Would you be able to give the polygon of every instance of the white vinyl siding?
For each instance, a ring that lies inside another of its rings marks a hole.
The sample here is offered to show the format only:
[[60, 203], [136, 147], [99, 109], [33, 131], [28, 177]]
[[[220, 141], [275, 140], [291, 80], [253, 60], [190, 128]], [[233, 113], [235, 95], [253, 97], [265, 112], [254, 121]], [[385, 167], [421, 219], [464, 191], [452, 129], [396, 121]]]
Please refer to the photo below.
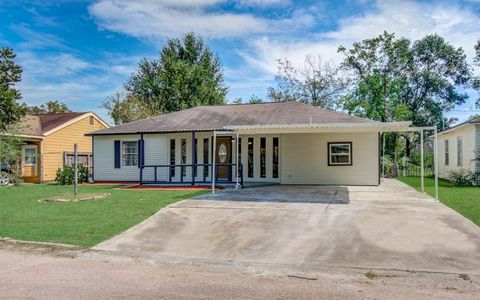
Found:
[[[379, 156], [378, 133], [314, 133], [310, 134], [282, 134], [280, 142], [281, 146], [280, 157], [281, 165], [281, 183], [286, 184], [320, 184], [343, 185], [378, 185], [379, 167]], [[347, 142], [352, 142], [352, 166], [328, 166], [327, 156], [328, 152], [328, 142]]]
[[[439, 135], [438, 139], [439, 153], [445, 153], [445, 140], [449, 140], [448, 146], [449, 158], [449, 164], [446, 166], [444, 157], [439, 159], [439, 176], [442, 178], [447, 178], [450, 171], [453, 170], [466, 169], [475, 170], [475, 164], [474, 160], [475, 154], [475, 125], [468, 125], [453, 130], [444, 134]], [[458, 147], [457, 138], [462, 136], [462, 157], [458, 158]]]
[[[311, 134], [281, 134], [241, 135], [242, 142], [241, 148], [244, 177], [244, 182], [272, 182], [292, 184], [378, 185], [378, 133], [323, 133]], [[114, 169], [114, 140], [130, 140], [134, 141], [141, 139], [139, 135], [95, 136], [94, 141], [94, 172], [96, 181], [139, 181], [139, 167], [122, 167], [118, 169]], [[145, 165], [170, 165], [170, 140], [174, 138], [176, 142], [175, 153], [175, 160], [178, 165], [181, 161], [181, 140], [185, 138], [187, 155], [186, 164], [191, 164], [192, 142], [191, 132], [182, 134], [144, 134]], [[352, 166], [327, 166], [327, 142], [352, 142]], [[197, 133], [197, 164], [203, 164], [203, 138], [209, 138], [208, 149], [210, 158], [212, 154], [212, 133]], [[247, 178], [248, 144], [248, 137], [254, 138], [254, 178]], [[266, 138], [266, 167], [265, 178], [260, 177], [260, 138]], [[278, 138], [279, 150], [279, 161], [278, 178], [273, 178], [273, 137]], [[169, 167], [157, 168], [157, 181], [168, 181]], [[152, 182], [154, 178], [154, 168], [145, 168], [143, 172], [143, 180]], [[191, 168], [187, 166], [184, 181], [191, 182]], [[198, 167], [196, 181], [203, 180], [203, 167]], [[180, 181], [181, 168], [176, 168], [174, 181]], [[232, 147], [233, 163], [235, 163], [235, 156], [236, 146], [234, 141]]]
[[139, 168], [136, 166], [130, 166], [126, 167], [122, 166], [118, 169], [114, 168], [114, 140], [127, 141], [138, 141], [141, 137], [138, 135], [115, 135], [111, 136], [95, 136], [93, 145], [94, 153], [94, 181], [139, 181]]

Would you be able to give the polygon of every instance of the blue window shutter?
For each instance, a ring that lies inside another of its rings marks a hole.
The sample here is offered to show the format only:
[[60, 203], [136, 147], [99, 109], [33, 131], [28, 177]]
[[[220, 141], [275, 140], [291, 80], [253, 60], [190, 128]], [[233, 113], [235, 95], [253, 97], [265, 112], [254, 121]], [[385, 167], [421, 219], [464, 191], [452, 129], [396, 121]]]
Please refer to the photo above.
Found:
[[138, 158], [138, 167], [139, 169], [142, 163], [143, 155], [143, 147], [142, 140], [138, 140], [137, 144]]
[[115, 140], [114, 143], [114, 168], [120, 168], [121, 166], [121, 145], [119, 140]]

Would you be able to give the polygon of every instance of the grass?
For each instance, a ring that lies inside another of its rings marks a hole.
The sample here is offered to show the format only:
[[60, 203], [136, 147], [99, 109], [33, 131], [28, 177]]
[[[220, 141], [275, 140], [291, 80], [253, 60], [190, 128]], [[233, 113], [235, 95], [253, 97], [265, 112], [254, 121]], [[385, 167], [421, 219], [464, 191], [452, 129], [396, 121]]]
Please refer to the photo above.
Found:
[[79, 186], [79, 193], [108, 193], [112, 195], [103, 200], [59, 203], [51, 202], [41, 202], [37, 200], [52, 197], [68, 196], [72, 194], [73, 186], [66, 186], [39, 184], [26, 184], [19, 187], [6, 187], [0, 188], [0, 236], [23, 240], [62, 243], [76, 245], [83, 247], [90, 247], [115, 235], [142, 221], [156, 212], [161, 208], [172, 203], [203, 193], [196, 191], [158, 191], [136, 190], [115, 190], [116, 186]]
[[[439, 200], [446, 205], [450, 207], [479, 226], [480, 226], [480, 187], [457, 187], [445, 180], [439, 180]], [[399, 180], [411, 186], [417, 190], [420, 190], [420, 177], [398, 177]], [[434, 198], [434, 180], [431, 178], [425, 178], [425, 191]]]

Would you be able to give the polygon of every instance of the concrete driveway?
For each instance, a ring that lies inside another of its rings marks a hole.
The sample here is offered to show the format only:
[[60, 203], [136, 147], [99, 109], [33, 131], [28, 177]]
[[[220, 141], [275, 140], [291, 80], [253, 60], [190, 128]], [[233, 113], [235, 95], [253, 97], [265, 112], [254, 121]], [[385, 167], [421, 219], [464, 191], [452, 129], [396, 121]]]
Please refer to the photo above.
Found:
[[219, 263], [226, 262], [264, 264], [299, 268], [312, 271], [327, 267], [342, 267], [431, 271], [480, 274], [480, 228], [449, 208], [395, 180], [387, 180], [379, 187], [272, 186], [220, 192], [214, 197], [207, 195], [201, 198], [185, 200], [166, 207], [142, 223], [111, 239], [97, 245], [94, 249], [106, 251], [113, 254], [142, 257], [155, 260], [184, 261], [198, 260]]

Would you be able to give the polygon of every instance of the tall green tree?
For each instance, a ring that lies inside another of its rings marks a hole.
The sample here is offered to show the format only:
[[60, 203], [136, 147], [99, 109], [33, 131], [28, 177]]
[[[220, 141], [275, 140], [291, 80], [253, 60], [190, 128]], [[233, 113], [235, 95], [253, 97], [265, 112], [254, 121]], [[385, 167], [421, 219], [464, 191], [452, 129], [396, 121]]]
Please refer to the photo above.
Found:
[[57, 101], [51, 100], [43, 104], [36, 106], [32, 106], [28, 107], [28, 112], [34, 114], [43, 114], [60, 113], [71, 112], [71, 111], [65, 103]]
[[11, 48], [2, 48], [0, 51], [0, 132], [6, 132], [10, 126], [13, 126], [21, 120], [21, 118], [25, 116], [26, 112], [26, 105], [19, 103], [21, 96], [20, 92], [14, 86], [21, 81], [22, 68], [14, 62], [16, 55]]
[[295, 68], [290, 61], [278, 59], [278, 72], [275, 77], [276, 87], [268, 87], [268, 97], [274, 101], [297, 101], [326, 108], [335, 108], [340, 96], [347, 86], [348, 82], [340, 72], [338, 68], [327, 62], [322, 62], [321, 57], [316, 57], [309, 55], [305, 58], [303, 67]]
[[[430, 35], [412, 43], [408, 39], [402, 38], [397, 39], [394, 34], [385, 32], [377, 37], [356, 43], [349, 49], [342, 46], [337, 50], [345, 56], [342, 65], [344, 69], [351, 72], [354, 77], [352, 91], [343, 97], [342, 105], [344, 109], [353, 114], [380, 121], [395, 121], [412, 120], [414, 126], [436, 126], [441, 129], [451, 121], [444, 118], [444, 113], [456, 105], [464, 103], [468, 96], [459, 88], [468, 86], [471, 76], [464, 52], [462, 48], [455, 48], [438, 35]], [[394, 175], [397, 169], [396, 165], [399, 159], [399, 135], [395, 133], [387, 136], [387, 154], [393, 155]], [[410, 157], [410, 137], [406, 135], [406, 156]]]
[[140, 63], [138, 71], [132, 75], [125, 86], [126, 91], [136, 98], [146, 103], [153, 114], [161, 114], [201, 105], [224, 104], [227, 89], [223, 82], [223, 71], [218, 57], [211, 51], [202, 38], [192, 33], [188, 33], [181, 38], [168, 40], [160, 53], [160, 58], [149, 61], [145, 59]]
[[467, 86], [470, 81], [471, 75], [463, 48], [456, 48], [437, 35], [430, 35], [412, 43], [405, 38], [396, 39], [394, 35], [385, 32], [380, 36], [357, 43], [350, 49], [341, 46], [338, 51], [344, 54], [345, 58], [342, 65], [346, 69], [352, 71], [355, 77], [355, 85], [352, 91], [343, 100], [343, 107], [351, 113], [381, 121], [398, 121], [409, 119], [417, 126], [430, 126], [434, 125], [442, 128], [444, 121], [444, 112], [451, 110], [454, 106], [464, 103], [468, 96], [459, 88]]

